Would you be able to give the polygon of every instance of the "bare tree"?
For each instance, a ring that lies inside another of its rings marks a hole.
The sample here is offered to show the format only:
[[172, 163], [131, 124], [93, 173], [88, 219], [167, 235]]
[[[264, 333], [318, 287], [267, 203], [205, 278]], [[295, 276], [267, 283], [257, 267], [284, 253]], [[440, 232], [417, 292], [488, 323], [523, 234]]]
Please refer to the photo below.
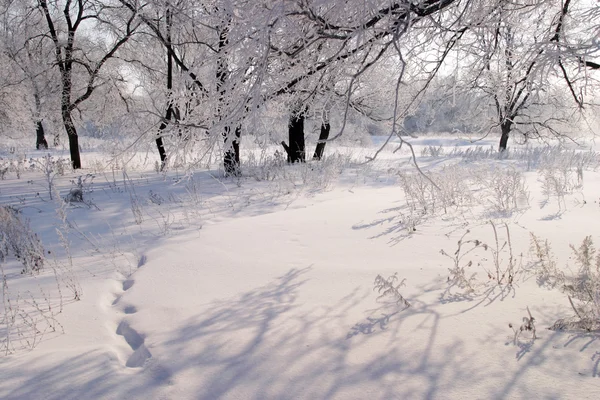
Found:
[[552, 88], [558, 84], [561, 77], [575, 100], [578, 107], [583, 107], [583, 99], [576, 93], [575, 80], [570, 77], [567, 70], [573, 66], [574, 57], [568, 57], [561, 43], [570, 0], [563, 2], [546, 1], [542, 3], [522, 4], [500, 3], [490, 11], [487, 23], [471, 26], [460, 44], [458, 72], [462, 71], [463, 81], [457, 83], [464, 92], [474, 91], [475, 95], [482, 95], [490, 101], [495, 121], [487, 127], [489, 131], [499, 128], [501, 135], [498, 150], [504, 151], [513, 132], [519, 132], [526, 138], [548, 135], [561, 138], [566, 135], [561, 130], [575, 114], [575, 110], [561, 97], [552, 92]]
[[[52, 47], [46, 45], [42, 36], [43, 32], [40, 26], [42, 16], [29, 4], [16, 2], [7, 2], [0, 12], [2, 16], [2, 37], [3, 51], [10, 63], [7, 67], [13, 69], [15, 75], [9, 80], [11, 84], [20, 88], [23, 93], [27, 93], [30, 98], [31, 117], [35, 125], [36, 137], [36, 149], [47, 149], [48, 145], [45, 135], [44, 120], [53, 120], [53, 100], [58, 92], [57, 77], [48, 61], [48, 57], [52, 55]], [[57, 144], [58, 139], [56, 135], [53, 141]]]
[[[125, 7], [115, 7], [103, 1], [83, 0], [70, 0], [51, 2], [44, 0], [37, 0], [37, 4], [46, 22], [47, 30], [47, 36], [51, 41], [54, 47], [55, 59], [60, 74], [61, 94], [61, 117], [68, 137], [72, 167], [76, 169], [81, 168], [81, 162], [77, 129], [73, 118], [73, 114], [80, 104], [88, 99], [101, 82], [100, 72], [107, 61], [114, 57], [119, 49], [132, 37], [139, 25], [136, 13]], [[78, 45], [77, 38], [83, 38], [85, 29], [96, 28], [100, 32], [107, 32], [101, 39], [101, 43], [93, 49], [84, 49]], [[78, 69], [88, 77], [81, 87], [74, 86], [74, 69]]]

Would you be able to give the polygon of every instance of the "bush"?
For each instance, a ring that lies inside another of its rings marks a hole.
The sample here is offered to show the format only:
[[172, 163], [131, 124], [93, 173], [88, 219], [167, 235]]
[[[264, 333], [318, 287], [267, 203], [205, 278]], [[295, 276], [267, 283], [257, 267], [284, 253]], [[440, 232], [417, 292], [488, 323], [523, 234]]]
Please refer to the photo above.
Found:
[[600, 253], [597, 253], [591, 236], [587, 236], [578, 248], [570, 244], [578, 269], [577, 273], [571, 277], [566, 277], [559, 274], [559, 281], [562, 281], [562, 289], [567, 295], [570, 305], [575, 313], [574, 317], [557, 320], [550, 329], [555, 330], [569, 330], [574, 329], [578, 330], [595, 331], [600, 329]]
[[40, 240], [34, 232], [32, 232], [27, 222], [21, 220], [17, 211], [10, 207], [6, 206], [0, 206], [0, 262], [11, 254], [15, 257], [20, 260], [23, 265], [22, 273], [27, 273], [38, 272], [43, 268], [44, 262], [44, 250]]

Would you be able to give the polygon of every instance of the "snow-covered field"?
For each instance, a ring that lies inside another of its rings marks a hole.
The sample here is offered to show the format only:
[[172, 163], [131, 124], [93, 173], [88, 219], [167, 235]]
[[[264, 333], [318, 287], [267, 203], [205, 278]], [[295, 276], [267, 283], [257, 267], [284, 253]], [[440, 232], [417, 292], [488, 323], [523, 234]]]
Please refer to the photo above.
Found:
[[[2, 263], [3, 287], [0, 334], [0, 399], [599, 399], [600, 391], [600, 334], [595, 326], [578, 324], [574, 307], [592, 317], [600, 310], [600, 292], [585, 297], [586, 290], [600, 289], [600, 272], [593, 258], [587, 281], [582, 281], [582, 267], [570, 245], [578, 249], [587, 235], [600, 246], [600, 157], [593, 147], [513, 146], [507, 158], [499, 159], [492, 140], [472, 144], [465, 140], [431, 137], [412, 140], [422, 176], [411, 163], [409, 148], [391, 145], [373, 162], [364, 164], [365, 157], [377, 149], [329, 148], [330, 158], [304, 165], [248, 164], [243, 178], [223, 179], [216, 170], [154, 172], [152, 164], [101, 168], [106, 156], [83, 152], [82, 159], [90, 168], [58, 175], [38, 153], [34, 169], [13, 163], [0, 182], [0, 202], [18, 210], [41, 240], [46, 251], [44, 267], [39, 273], [21, 274], [22, 264], [11, 251]], [[84, 201], [62, 201], [78, 184]], [[542, 250], [532, 249], [532, 233]], [[561, 329], [547, 330], [562, 319]], [[50, 200], [49, 180], [55, 189]], [[5, 154], [4, 163], [15, 158]]]

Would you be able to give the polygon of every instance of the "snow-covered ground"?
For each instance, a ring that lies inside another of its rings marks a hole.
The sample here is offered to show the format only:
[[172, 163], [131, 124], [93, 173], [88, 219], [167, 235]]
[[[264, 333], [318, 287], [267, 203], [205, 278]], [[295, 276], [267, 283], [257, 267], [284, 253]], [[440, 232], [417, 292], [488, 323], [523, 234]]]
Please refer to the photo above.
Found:
[[[21, 211], [50, 253], [40, 274], [19, 274], [22, 264], [10, 255], [3, 263], [3, 305], [0, 332], [0, 399], [599, 399], [600, 395], [600, 333], [578, 329], [548, 330], [556, 321], [576, 315], [560, 283], [551, 288], [531, 244], [531, 233], [550, 244], [555, 267], [570, 277], [580, 269], [569, 243], [578, 248], [587, 235], [600, 245], [600, 159], [597, 153], [572, 147], [515, 146], [504, 160], [490, 150], [496, 140], [473, 144], [463, 139], [431, 138], [411, 139], [423, 176], [411, 165], [409, 148], [392, 145], [373, 162], [362, 164], [377, 148], [342, 149], [325, 161], [298, 166], [248, 166], [242, 179], [222, 179], [217, 171], [174, 171], [159, 175], [149, 167], [99, 170], [103, 154], [83, 153], [84, 163], [94, 156], [96, 168], [54, 177], [54, 200], [49, 199], [48, 178], [41, 171], [24, 168], [19, 180], [11, 169], [0, 183], [0, 201]], [[84, 203], [58, 201], [73, 189], [81, 175]], [[465, 279], [462, 286], [452, 258], [458, 254]], [[531, 312], [536, 331], [519, 331]], [[392, 284], [390, 293], [376, 283], [381, 284]]]

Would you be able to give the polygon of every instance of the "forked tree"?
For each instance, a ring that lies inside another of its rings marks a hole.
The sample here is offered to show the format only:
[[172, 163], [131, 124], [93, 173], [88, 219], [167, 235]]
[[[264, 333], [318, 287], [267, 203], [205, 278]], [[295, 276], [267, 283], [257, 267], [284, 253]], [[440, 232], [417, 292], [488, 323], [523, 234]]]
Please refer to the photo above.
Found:
[[[72, 168], [77, 169], [82, 167], [80, 154], [78, 133], [73, 115], [79, 105], [88, 99], [97, 87], [103, 83], [100, 74], [103, 67], [134, 34], [139, 25], [136, 12], [126, 7], [117, 7], [110, 2], [95, 0], [71, 0], [57, 1], [37, 0], [37, 6], [45, 19], [47, 31], [44, 36], [50, 40], [54, 47], [55, 64], [60, 73], [60, 108], [62, 121], [68, 138]], [[85, 48], [79, 45], [79, 41], [89, 44], [94, 41], [84, 39], [89, 32], [95, 30], [98, 36], [95, 41], [99, 41], [97, 46]], [[82, 82], [74, 80], [75, 70], [85, 76]]]

